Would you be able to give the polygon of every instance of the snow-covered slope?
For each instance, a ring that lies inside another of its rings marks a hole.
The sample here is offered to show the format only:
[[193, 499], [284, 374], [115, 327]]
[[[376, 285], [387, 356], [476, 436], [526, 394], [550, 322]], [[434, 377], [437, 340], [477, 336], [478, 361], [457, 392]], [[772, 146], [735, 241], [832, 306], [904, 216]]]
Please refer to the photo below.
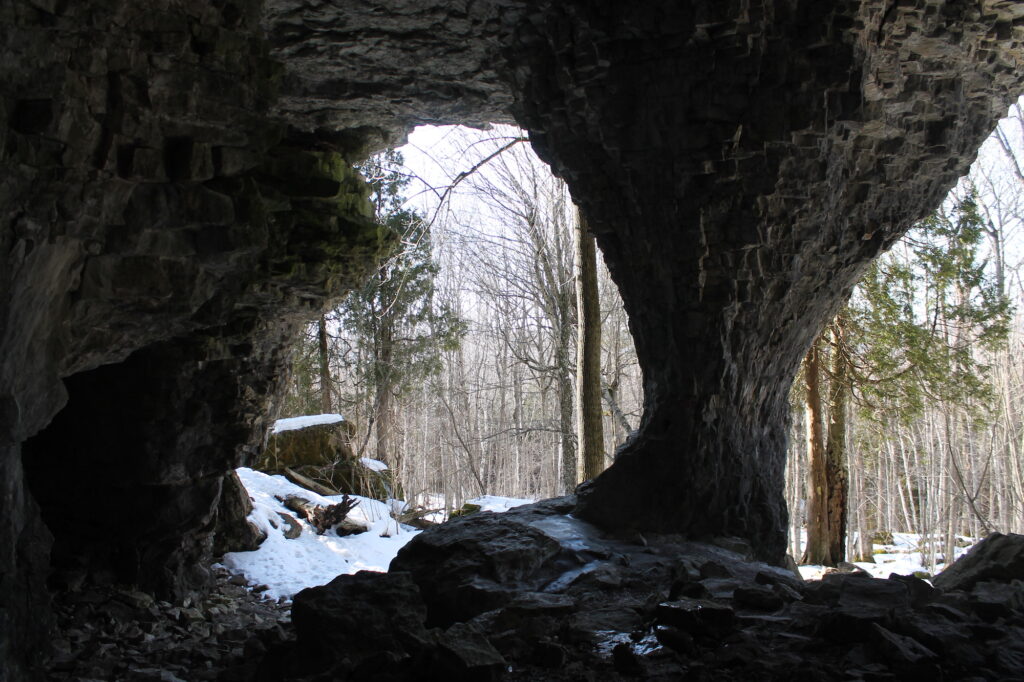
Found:
[[[267, 533], [267, 538], [256, 551], [227, 553], [222, 561], [231, 572], [244, 575], [252, 585], [267, 585], [266, 595], [275, 598], [289, 598], [302, 589], [327, 583], [338, 575], [364, 570], [385, 571], [399, 550], [420, 531], [399, 524], [390, 514], [391, 509], [401, 510], [405, 505], [402, 501], [392, 500], [388, 503], [358, 496], [359, 504], [349, 515], [350, 519], [366, 521], [370, 529], [362, 534], [339, 537], [331, 531], [319, 536], [303, 519], [297, 519], [302, 527], [301, 536], [287, 540], [283, 534], [289, 525], [278, 514], [283, 513], [296, 517], [277, 499], [296, 494], [316, 504], [327, 505], [341, 502], [342, 496], [325, 497], [295, 485], [280, 475], [271, 476], [248, 468], [239, 468], [237, 473], [253, 501], [254, 510], [248, 518]], [[531, 502], [531, 500], [485, 496], [471, 501], [490, 511], [500, 511]]]
[[341, 497], [324, 497], [293, 484], [281, 475], [272, 476], [246, 468], [241, 468], [236, 471], [253, 500], [254, 509], [249, 518], [267, 533], [267, 538], [257, 551], [229, 553], [224, 556], [224, 565], [233, 572], [244, 574], [251, 583], [268, 585], [267, 596], [289, 598], [301, 589], [327, 583], [339, 574], [368, 570], [385, 571], [399, 549], [419, 531], [400, 526], [390, 515], [388, 507], [384, 502], [356, 496], [360, 503], [350, 514], [350, 518], [367, 522], [371, 529], [363, 534], [341, 537], [331, 532], [320, 535], [300, 518], [303, 533], [297, 538], [288, 540], [283, 535], [288, 526], [277, 513], [295, 514], [284, 507], [274, 496], [299, 495], [317, 504], [330, 505], [341, 501]]

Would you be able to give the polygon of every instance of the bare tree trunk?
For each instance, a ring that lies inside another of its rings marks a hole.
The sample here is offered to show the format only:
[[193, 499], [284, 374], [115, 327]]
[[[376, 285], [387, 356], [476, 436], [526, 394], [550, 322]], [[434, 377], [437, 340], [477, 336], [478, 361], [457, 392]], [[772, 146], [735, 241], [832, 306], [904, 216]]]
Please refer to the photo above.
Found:
[[[377, 343], [376, 366], [375, 371], [376, 395], [373, 418], [376, 431], [376, 459], [389, 464], [396, 487], [401, 480], [403, 467], [400, 454], [396, 449], [394, 443], [395, 419], [393, 400], [394, 396], [393, 361], [393, 341], [394, 333], [393, 322], [385, 317], [381, 322]], [[401, 491], [395, 489], [391, 495], [399, 497]]]
[[319, 370], [321, 409], [324, 414], [333, 412], [331, 393], [331, 381], [329, 363], [328, 340], [325, 315], [321, 315], [319, 319], [318, 326]]
[[807, 354], [804, 363], [806, 431], [807, 450], [810, 470], [808, 490], [807, 544], [801, 563], [831, 565], [828, 523], [827, 475], [822, 420], [822, 403], [820, 383], [821, 365], [819, 339], [816, 339]]
[[613, 418], [613, 422], [621, 433], [616, 442], [622, 442], [629, 434], [633, 429], [619, 404], [618, 393], [618, 386], [617, 382], [604, 384], [602, 388], [603, 397]]
[[558, 362], [560, 370], [557, 380], [557, 396], [559, 407], [559, 425], [561, 432], [561, 448], [562, 487], [565, 493], [571, 493], [579, 483], [579, 464], [577, 455], [574, 422], [574, 392], [568, 358], [571, 341], [572, 328], [567, 324], [560, 329], [561, 345]]
[[601, 315], [597, 276], [596, 247], [594, 238], [590, 233], [582, 212], [577, 209], [577, 217], [575, 233], [577, 270], [576, 297], [578, 319], [577, 330], [577, 438], [583, 466], [583, 479], [588, 480], [597, 476], [605, 469], [603, 423], [601, 404]]
[[831, 397], [828, 407], [829, 422], [825, 456], [825, 473], [827, 504], [827, 526], [830, 566], [845, 559], [845, 543], [847, 528], [848, 500], [848, 485], [846, 439], [847, 411], [849, 394], [848, 377], [849, 360], [844, 347], [845, 322], [841, 313], [830, 326], [833, 345], [831, 388]]

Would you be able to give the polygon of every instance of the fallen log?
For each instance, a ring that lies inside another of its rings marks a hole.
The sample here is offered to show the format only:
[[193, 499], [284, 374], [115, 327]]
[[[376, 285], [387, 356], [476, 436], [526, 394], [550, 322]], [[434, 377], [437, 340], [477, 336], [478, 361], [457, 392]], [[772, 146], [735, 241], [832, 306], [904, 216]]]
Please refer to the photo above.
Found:
[[286, 467], [282, 469], [284, 476], [290, 481], [296, 485], [321, 495], [330, 496], [340, 494], [340, 492], [332, 488], [317, 482], [297, 472], [290, 468]]
[[358, 500], [351, 498], [346, 494], [340, 503], [327, 506], [319, 505], [297, 495], [290, 495], [282, 499], [278, 498], [285, 507], [299, 515], [312, 525], [320, 536], [332, 527], [339, 536], [351, 535], [365, 532], [370, 528], [363, 522], [347, 518], [350, 511], [358, 505]]
[[411, 526], [420, 530], [425, 530], [430, 527], [437, 525], [436, 523], [425, 518], [427, 516], [444, 510], [441, 509], [415, 509], [399, 514], [397, 519], [399, 523]]

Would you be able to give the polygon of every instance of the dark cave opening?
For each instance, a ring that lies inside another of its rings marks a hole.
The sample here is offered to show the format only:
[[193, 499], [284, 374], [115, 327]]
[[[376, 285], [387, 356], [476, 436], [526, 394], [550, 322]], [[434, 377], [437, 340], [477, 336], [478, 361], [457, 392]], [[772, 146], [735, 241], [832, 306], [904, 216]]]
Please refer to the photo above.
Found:
[[40, 506], [43, 519], [54, 537], [51, 559], [55, 587], [79, 584], [84, 578], [102, 584], [113, 582], [135, 584], [164, 596], [179, 598], [205, 583], [212, 528], [224, 473], [235, 464], [224, 426], [214, 424], [217, 403], [231, 405], [235, 396], [218, 391], [217, 380], [207, 384], [197, 381], [198, 372], [179, 372], [181, 357], [164, 346], [137, 352], [120, 363], [107, 365], [66, 378], [67, 404], [44, 430], [24, 443], [23, 462], [30, 491]]

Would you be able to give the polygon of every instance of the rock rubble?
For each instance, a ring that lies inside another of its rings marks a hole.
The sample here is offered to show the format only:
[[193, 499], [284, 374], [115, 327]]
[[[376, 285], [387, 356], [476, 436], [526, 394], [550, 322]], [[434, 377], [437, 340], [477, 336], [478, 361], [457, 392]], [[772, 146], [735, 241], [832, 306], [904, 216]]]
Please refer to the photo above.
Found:
[[[806, 582], [787, 570], [750, 560], [728, 548], [666, 536], [647, 538], [646, 545], [610, 537], [558, 511], [558, 502], [517, 509], [502, 516], [479, 514], [422, 534], [402, 552], [389, 573], [341, 576], [328, 585], [299, 593], [293, 615], [298, 639], [272, 656], [281, 679], [361, 680], [370, 668], [377, 679], [411, 680], [431, 678], [532, 680], [894, 680], [1024, 680], [1024, 572], [945, 591], [911, 575], [877, 579], [863, 572], [831, 572], [820, 581]], [[1024, 550], [1024, 536], [992, 536], [972, 554], [980, 556]], [[512, 536], [521, 540], [516, 552], [501, 552]], [[522, 532], [529, 526], [545, 539]], [[439, 549], [446, 552], [439, 567]]]
[[260, 597], [260, 586], [249, 587], [245, 580], [230, 576], [225, 569], [214, 569], [215, 586], [200, 598], [175, 604], [159, 600], [147, 593], [121, 586], [91, 587], [60, 594], [54, 604], [57, 633], [47, 671], [48, 680], [75, 682], [189, 682], [207, 680], [239, 681], [252, 679], [266, 649], [290, 637], [290, 605]]

